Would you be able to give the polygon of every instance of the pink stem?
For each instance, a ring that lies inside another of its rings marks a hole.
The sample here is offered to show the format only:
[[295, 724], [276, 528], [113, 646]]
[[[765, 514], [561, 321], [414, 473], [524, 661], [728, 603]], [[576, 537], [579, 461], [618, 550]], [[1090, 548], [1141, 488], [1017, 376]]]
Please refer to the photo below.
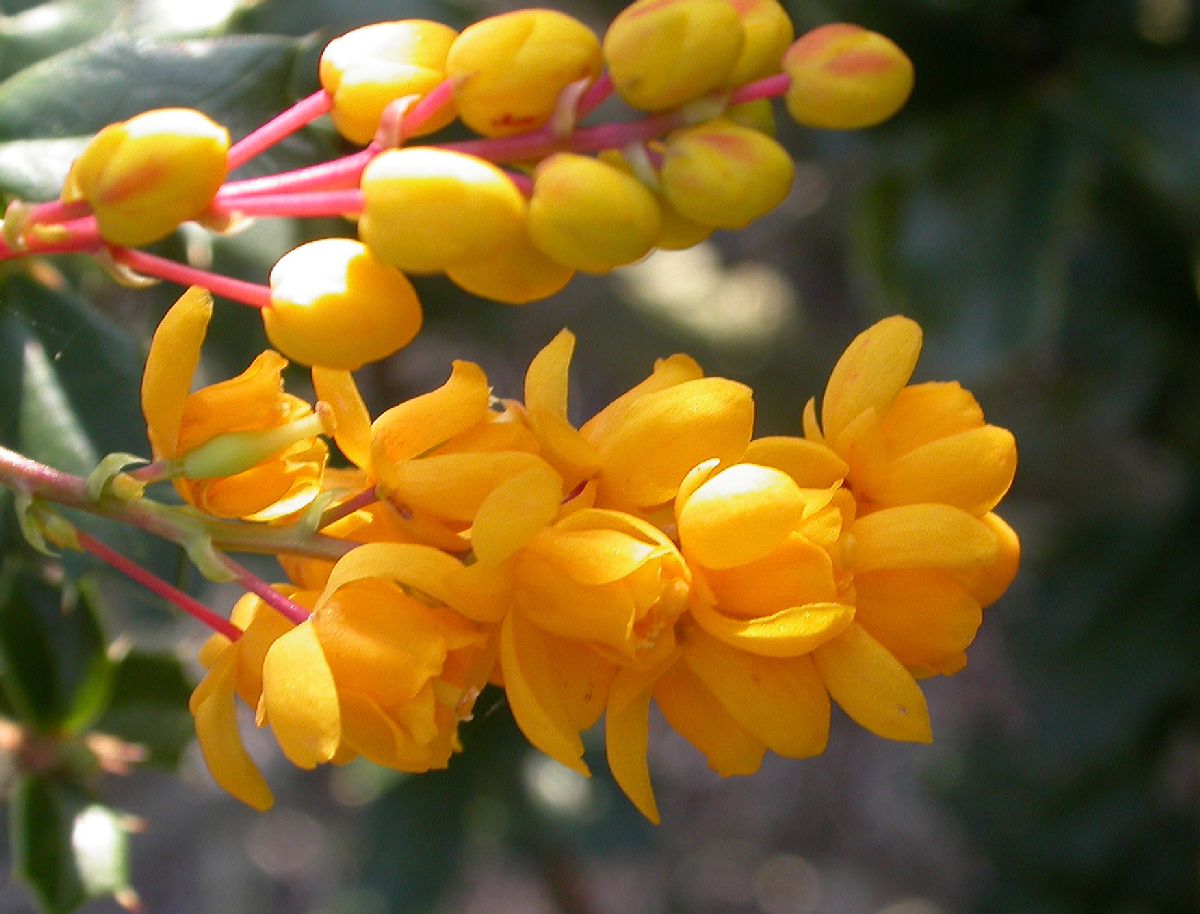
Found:
[[368, 147], [352, 155], [289, 172], [237, 181], [227, 182], [217, 194], [216, 203], [259, 194], [275, 194], [293, 191], [308, 191], [342, 189], [357, 186], [362, 171], [380, 150], [373, 147]]
[[299, 130], [317, 118], [329, 112], [332, 105], [332, 99], [323, 89], [318, 91], [297, 103], [239, 141], [229, 151], [227, 157], [227, 169], [231, 174], [247, 162]]
[[263, 602], [270, 606], [286, 618], [296, 624], [301, 624], [309, 618], [309, 612], [277, 591], [273, 587], [228, 556], [222, 554], [220, 558], [225, 567], [236, 576], [238, 582], [243, 588], [259, 597]]
[[360, 189], [350, 189], [281, 193], [266, 193], [245, 197], [218, 199], [210, 207], [208, 212], [218, 216], [230, 216], [235, 215], [255, 217], [304, 218], [333, 217], [361, 213], [363, 206], [363, 197]]
[[84, 549], [135, 582], [232, 641], [237, 640], [243, 631], [193, 598], [82, 531], [76, 531], [76, 538]]
[[92, 252], [99, 248], [102, 244], [95, 218], [91, 216], [60, 224], [56, 226], [66, 231], [67, 237], [63, 240], [51, 242], [40, 242], [35, 239], [27, 245], [15, 250], [0, 245], [0, 261], [38, 255], [51, 255], [71, 253]]
[[27, 217], [29, 224], [61, 223], [81, 219], [91, 215], [91, 208], [87, 203], [82, 201], [67, 203], [59, 200], [34, 205], [29, 211]]
[[374, 487], [371, 487], [340, 504], [330, 508], [323, 513], [317, 529], [322, 529], [351, 514], [378, 501], [379, 497]]
[[729, 104], [734, 105], [754, 101], [782, 96], [786, 93], [790, 86], [790, 77], [785, 73], [780, 73], [746, 85], [735, 91], [730, 97]]
[[141, 273], [163, 279], [184, 286], [198, 285], [208, 289], [215, 294], [250, 307], [261, 308], [269, 307], [271, 303], [271, 293], [269, 287], [234, 279], [195, 268], [140, 251], [114, 247], [109, 249], [115, 260]]
[[410, 137], [417, 133], [432, 119], [454, 100], [454, 86], [450, 80], [445, 80], [418, 101], [406, 112], [401, 121], [401, 136], [405, 138]]
[[609, 98], [614, 90], [611, 75], [606, 71], [594, 82], [580, 98], [576, 106], [576, 115], [579, 120], [583, 119]]

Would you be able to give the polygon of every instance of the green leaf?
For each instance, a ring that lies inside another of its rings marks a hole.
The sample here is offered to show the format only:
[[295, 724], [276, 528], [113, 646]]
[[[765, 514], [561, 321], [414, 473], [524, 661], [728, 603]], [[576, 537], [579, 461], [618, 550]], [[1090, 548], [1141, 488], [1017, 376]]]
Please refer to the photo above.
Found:
[[45, 200], [57, 197], [71, 165], [91, 139], [91, 135], [51, 139], [14, 140], [0, 143], [0, 193], [27, 200]]
[[14, 871], [33, 893], [41, 910], [47, 914], [66, 914], [90, 899], [109, 895], [130, 893], [128, 854], [128, 836], [119, 815], [106, 807], [89, 802], [84, 794], [72, 786], [35, 776], [26, 776], [19, 784], [14, 796], [10, 816], [10, 827], [14, 852]]
[[194, 736], [194, 723], [187, 706], [192, 687], [179, 659], [171, 655], [132, 651], [116, 663], [112, 692], [107, 709], [94, 726], [98, 730], [144, 747], [148, 754], [146, 762], [172, 769], [177, 766], [182, 752]]
[[106, 706], [112, 683], [112, 666], [106, 654], [107, 644], [94, 608], [94, 593], [88, 585], [66, 591], [49, 583], [40, 575], [21, 569], [15, 559], [7, 559], [0, 577], [0, 679], [9, 700], [24, 723], [43, 732], [79, 732], [86, 728]]

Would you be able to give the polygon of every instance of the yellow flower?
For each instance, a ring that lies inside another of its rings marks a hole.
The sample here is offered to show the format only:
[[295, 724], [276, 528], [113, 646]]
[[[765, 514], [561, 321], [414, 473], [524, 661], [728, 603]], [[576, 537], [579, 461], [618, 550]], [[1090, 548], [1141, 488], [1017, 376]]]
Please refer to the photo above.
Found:
[[142, 405], [154, 459], [172, 464], [175, 487], [183, 499], [213, 516], [270, 519], [291, 514], [309, 503], [317, 496], [328, 449], [317, 436], [325, 429], [325, 418], [315, 413], [309, 404], [284, 392], [281, 373], [288, 362], [272, 350], [265, 351], [239, 376], [189, 393], [212, 310], [212, 298], [207, 292], [193, 286], [168, 311], [153, 336], [142, 382]]
[[302, 769], [359, 755], [392, 769], [415, 772], [445, 767], [457, 745], [457, 724], [467, 717], [494, 664], [494, 649], [486, 632], [459, 612], [471, 607], [455, 598], [448, 583], [462, 565], [446, 554], [422, 545], [375, 543], [359, 547], [337, 562], [308, 620], [279, 637], [266, 652], [262, 669], [262, 697], [258, 710], [259, 724], [269, 724], [287, 758]]

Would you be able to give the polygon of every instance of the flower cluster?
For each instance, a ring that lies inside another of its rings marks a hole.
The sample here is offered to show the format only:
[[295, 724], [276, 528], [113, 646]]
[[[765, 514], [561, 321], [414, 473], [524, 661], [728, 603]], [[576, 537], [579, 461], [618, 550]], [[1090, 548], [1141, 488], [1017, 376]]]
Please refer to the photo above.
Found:
[[[281, 555], [288, 581], [239, 602], [232, 616], [237, 632], [213, 635], [200, 656], [209, 671], [191, 699], [201, 746], [216, 781], [257, 809], [271, 804], [271, 792], [241, 745], [235, 706], [239, 698], [271, 729], [288, 760], [303, 768], [361, 757], [409, 773], [444, 767], [458, 746], [457, 729], [488, 682], [502, 686], [517, 724], [535, 748], [585, 775], [583, 733], [602, 719], [611, 773], [640, 811], [659, 820], [646, 761], [650, 704], [724, 776], [753, 773], [768, 750], [793, 759], [820, 754], [827, 743], [832, 701], [866, 729], [888, 739], [929, 742], [930, 720], [917, 678], [960, 671], [986, 605], [1001, 596], [1017, 571], [1018, 537], [993, 511], [1012, 481], [1017, 457], [1011, 433], [986, 423], [976, 400], [956, 383], [908, 384], [921, 347], [920, 328], [906, 317], [887, 318], [855, 339], [834, 368], [819, 410], [809, 401], [800, 436], [755, 437], [753, 391], [733, 380], [708, 376], [686, 355], [659, 360], [648, 377], [577, 427], [568, 410], [572, 334], [562, 331], [529, 364], [522, 401], [495, 398], [479, 365], [457, 361], [443, 386], [370, 417], [348, 370], [314, 368], [315, 410], [279, 390], [279, 356], [265, 352], [242, 377], [188, 394], [188, 381], [207, 316], [205, 295], [195, 290], [179, 301], [155, 336], [147, 368], [144, 403], [155, 449], [192, 505], [221, 515], [271, 519], [320, 498], [322, 533], [347, 545], [339, 561]], [[352, 469], [325, 469], [321, 429], [328, 429]], [[271, 607], [281, 599], [293, 610], [286, 618]]]
[[[770, 98], [784, 96], [788, 112], [802, 124], [825, 129], [858, 129], [887, 119], [903, 104], [912, 88], [912, 66], [901, 50], [882, 36], [852, 25], [826, 25], [794, 41], [793, 25], [778, 0], [638, 0], [618, 15], [602, 37], [567, 14], [545, 9], [522, 10], [486, 18], [461, 32], [423, 19], [369, 25], [330, 41], [319, 60], [321, 90], [231, 147], [228, 131], [195, 110], [155, 110], [101, 130], [72, 167], [58, 202], [9, 207], [0, 257], [84, 250], [102, 254], [121, 271], [207, 287], [215, 293], [261, 308], [267, 337], [275, 348], [303, 364], [351, 370], [406, 346], [420, 329], [423, 311], [407, 275], [443, 273], [466, 291], [502, 302], [520, 305], [558, 292], [577, 271], [600, 274], [636, 261], [656, 248], [685, 249], [720, 229], [741, 229], [781, 204], [791, 186], [794, 162], [774, 137]], [[346, 216], [356, 222], [357, 237], [314, 241], [281, 257], [264, 286], [230, 280], [136, 250], [191, 220], [218, 231], [254, 217]], [[292, 172], [245, 180], [226, 180], [247, 161], [315, 118], [327, 114], [347, 141], [367, 148], [344, 158]], [[583, 124], [614, 92], [632, 112], [632, 119]], [[478, 135], [472, 140], [412, 145], [456, 121]]]

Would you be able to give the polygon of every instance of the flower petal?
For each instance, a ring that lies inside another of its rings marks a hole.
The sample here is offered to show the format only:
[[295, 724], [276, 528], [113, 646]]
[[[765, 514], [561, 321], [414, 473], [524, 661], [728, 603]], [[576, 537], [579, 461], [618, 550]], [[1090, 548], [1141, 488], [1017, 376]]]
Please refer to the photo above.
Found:
[[397, 502], [448, 520], [468, 523], [473, 521], [483, 502], [499, 485], [532, 469], [550, 468], [538, 455], [522, 451], [501, 451], [486, 453], [458, 453], [442, 454], [406, 461], [393, 468], [390, 476], [389, 493]]
[[587, 440], [594, 442], [601, 441], [625, 421], [626, 414], [632, 404], [645, 395], [666, 389], [684, 382], [701, 378], [704, 374], [697, 362], [690, 357], [682, 354], [677, 354], [665, 359], [657, 360], [650, 376], [613, 401], [580, 428]]
[[308, 769], [329, 761], [339, 748], [341, 730], [339, 704], [336, 685], [311, 621], [303, 623], [280, 637], [267, 652], [263, 668], [263, 699], [260, 705], [286, 757], [299, 767]]
[[155, 459], [178, 457], [176, 447], [185, 404], [200, 357], [200, 349], [212, 312], [212, 295], [201, 287], [190, 287], [163, 318], [154, 334], [147, 358], [141, 389], [142, 409], [147, 422], [147, 432]]
[[704, 631], [730, 646], [749, 653], [766, 657], [791, 657], [807, 653], [841, 633], [851, 622], [854, 616], [854, 606], [837, 603], [817, 603], [789, 607], [766, 616], [750, 619], [732, 618], [721, 613], [705, 601], [695, 601], [691, 607], [693, 618]]
[[784, 436], [763, 437], [751, 441], [742, 458], [743, 462], [776, 468], [788, 474], [802, 488], [828, 488], [843, 480], [850, 469], [837, 453], [822, 443], [803, 438]]
[[371, 422], [369, 414], [350, 372], [320, 367], [312, 367], [312, 377], [315, 393], [319, 400], [327, 403], [332, 409], [335, 421], [334, 439], [347, 459], [357, 467], [366, 468], [370, 466], [371, 454]]
[[882, 418], [881, 429], [889, 451], [895, 454], [903, 454], [935, 440], [984, 426], [984, 414], [975, 397], [957, 382], [927, 382], [903, 387]]
[[544, 410], [563, 419], [567, 418], [568, 400], [568, 372], [575, 345], [575, 335], [564, 328], [531, 361], [526, 373], [524, 389], [524, 402], [526, 409]]
[[972, 642], [982, 620], [979, 603], [947, 572], [919, 571], [878, 571], [856, 577], [856, 622], [862, 627], [906, 667], [934, 669], [945, 659], [963, 652]]
[[959, 572], [960, 577], [982, 607], [986, 608], [1002, 596], [1014, 580], [1019, 569], [1021, 548], [1018, 535], [1004, 520], [992, 511], [979, 519], [992, 533], [998, 544], [998, 551], [995, 560], [984, 566]]
[[1016, 471], [1017, 457], [1015, 440], [1009, 430], [987, 425], [929, 442], [893, 460], [871, 492], [872, 497], [880, 503], [893, 505], [932, 502], [951, 504], [977, 516], [991, 510], [1008, 491]]
[[216, 661], [193, 695], [200, 696], [193, 706], [197, 735], [202, 754], [215, 782], [232, 796], [261, 812], [271, 808], [274, 801], [270, 789], [244, 748], [239, 731], [234, 694], [236, 651], [228, 650]]
[[659, 669], [647, 671], [625, 668], [619, 672], [613, 682], [605, 715], [605, 742], [607, 759], [614, 779], [635, 806], [648, 820], [657, 825], [661, 821], [649, 775], [647, 755], [648, 747], [649, 706], [653, 684], [659, 673]]
[[837, 595], [832, 559], [827, 551], [800, 534], [791, 534], [783, 544], [769, 555], [759, 560], [723, 570], [704, 570], [705, 579], [715, 595], [723, 614], [748, 618], [767, 616], [788, 608], [816, 603], [834, 603]]
[[500, 645], [500, 659], [506, 695], [516, 723], [533, 746], [570, 769], [584, 776], [591, 774], [582, 760], [584, 746], [561, 694], [561, 689], [556, 680], [558, 672], [549, 651], [547, 639], [533, 626], [526, 622], [516, 613], [508, 613], [501, 626]]
[[610, 583], [626, 578], [647, 561], [663, 551], [661, 547], [616, 531], [602, 529], [564, 530], [557, 527], [540, 531], [529, 545], [531, 552], [553, 564], [557, 569], [579, 583], [588, 586], [597, 586]]
[[860, 626], [853, 623], [839, 637], [818, 648], [812, 656], [830, 694], [848, 715], [866, 729], [884, 738], [902, 741], [928, 743], [933, 739], [926, 701], [918, 685], [902, 664]]
[[835, 365], [827, 385], [822, 405], [823, 432], [827, 440], [835, 440], [846, 426], [866, 409], [873, 408], [881, 414], [891, 403], [910, 378], [920, 353], [922, 341], [922, 330], [914, 321], [902, 316], [892, 316], [877, 323], [854, 339]]
[[942, 504], [916, 504], [888, 508], [857, 518], [849, 528], [853, 541], [852, 569], [859, 574], [880, 569], [930, 568], [981, 568], [994, 562], [998, 554], [998, 541], [986, 524], [959, 508]]
[[561, 478], [547, 463], [540, 462], [497, 486], [484, 498], [475, 517], [471, 530], [472, 550], [480, 563], [497, 564], [510, 557], [529, 542], [539, 530], [553, 522], [563, 495]]
[[826, 747], [829, 732], [830, 706], [828, 695], [810, 659], [804, 656], [781, 659], [757, 656], [733, 648], [700, 632], [692, 632], [682, 655], [687, 666], [740, 725], [774, 752], [789, 758], [804, 758], [820, 754]]
[[766, 748], [765, 744], [753, 736], [730, 715], [701, 681], [682, 663], [676, 663], [654, 685], [653, 696], [668, 724], [704, 755], [710, 768], [722, 777], [749, 775], [759, 770]]

